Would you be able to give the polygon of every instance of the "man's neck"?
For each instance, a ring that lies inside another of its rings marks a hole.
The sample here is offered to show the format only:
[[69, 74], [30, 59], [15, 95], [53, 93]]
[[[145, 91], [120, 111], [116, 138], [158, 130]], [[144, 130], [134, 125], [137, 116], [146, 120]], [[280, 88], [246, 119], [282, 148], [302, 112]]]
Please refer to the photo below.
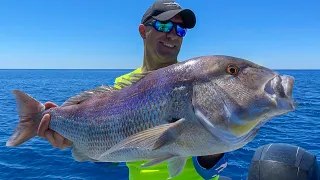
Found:
[[177, 60], [166, 63], [161, 63], [161, 61], [158, 56], [152, 53], [148, 52], [149, 51], [145, 49], [144, 58], [143, 57], [143, 62], [141, 70], [143, 72], [156, 70], [173, 64], [177, 63]]

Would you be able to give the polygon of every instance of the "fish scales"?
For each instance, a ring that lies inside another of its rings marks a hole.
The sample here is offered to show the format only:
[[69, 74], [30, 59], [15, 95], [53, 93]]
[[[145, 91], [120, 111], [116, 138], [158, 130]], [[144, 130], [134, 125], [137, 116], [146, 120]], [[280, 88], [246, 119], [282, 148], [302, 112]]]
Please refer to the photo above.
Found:
[[[107, 97], [115, 99], [110, 101], [118, 103], [99, 105], [91, 108], [82, 109], [81, 107], [71, 115], [74, 118], [64, 117], [60, 115], [66, 113], [55, 111], [51, 113], [51, 119], [50, 127], [54, 130], [59, 130], [63, 136], [75, 142], [79, 142], [79, 147], [83, 145], [83, 151], [90, 153], [92, 158], [96, 154], [103, 152], [127, 137], [131, 135], [147, 129], [151, 127], [157, 126], [168, 120], [173, 118], [175, 114], [177, 119], [182, 116], [179, 106], [179, 101], [183, 108], [184, 103], [181, 98], [181, 97], [185, 98], [185, 93], [180, 96], [178, 95], [181, 91], [174, 90], [186, 86], [181, 83], [172, 84], [166, 83], [163, 87], [160, 81], [158, 86], [150, 86], [142, 91], [134, 93], [128, 96], [122, 96], [122, 95]], [[67, 124], [72, 124], [66, 127], [74, 126], [71, 131], [70, 128], [63, 127]], [[164, 81], [169, 78], [160, 78]], [[86, 149], [88, 143], [90, 148]], [[56, 118], [54, 114], [59, 114]], [[189, 93], [189, 99], [191, 97]]]

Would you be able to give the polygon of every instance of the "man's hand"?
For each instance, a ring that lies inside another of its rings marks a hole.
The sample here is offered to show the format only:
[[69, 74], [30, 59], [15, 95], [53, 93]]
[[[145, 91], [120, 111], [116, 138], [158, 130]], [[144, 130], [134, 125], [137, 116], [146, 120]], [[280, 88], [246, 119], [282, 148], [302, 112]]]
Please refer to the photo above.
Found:
[[[45, 114], [41, 120], [38, 130], [38, 136], [44, 138], [50, 142], [53, 147], [57, 147], [62, 150], [63, 149], [70, 147], [73, 143], [70, 140], [66, 139], [62, 136], [56, 132], [53, 131], [49, 129], [50, 117], [50, 115], [49, 114]], [[49, 109], [53, 107], [57, 107], [57, 105], [51, 102], [48, 102], [44, 104], [46, 110]]]
[[216, 165], [219, 160], [223, 157], [224, 153], [220, 154], [219, 154], [204, 156], [199, 156], [198, 159], [199, 164], [203, 167], [207, 169], [210, 169]]

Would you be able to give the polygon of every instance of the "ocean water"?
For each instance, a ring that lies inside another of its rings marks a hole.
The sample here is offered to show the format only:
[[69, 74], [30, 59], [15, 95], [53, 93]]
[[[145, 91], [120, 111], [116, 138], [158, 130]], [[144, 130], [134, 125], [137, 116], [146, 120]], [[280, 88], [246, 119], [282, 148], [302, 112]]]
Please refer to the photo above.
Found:
[[[51, 101], [60, 105], [68, 98], [81, 91], [93, 88], [100, 85], [112, 85], [114, 79], [119, 76], [131, 70], [0, 70], [0, 161], [0, 180], [15, 179], [44, 179], [48, 180], [59, 179], [85, 180], [101, 179], [110, 180], [116, 179], [123, 180], [128, 179], [128, 170], [124, 165], [116, 168], [105, 165], [98, 165], [90, 162], [82, 163], [78, 163], [72, 159], [70, 149], [62, 150], [52, 148], [50, 144], [46, 141], [37, 137], [18, 147], [12, 148], [5, 147], [5, 144], [16, 125], [18, 121], [15, 101], [10, 91], [14, 89], [19, 89], [26, 92], [41, 102]], [[257, 147], [270, 143], [287, 143], [299, 146], [309, 151], [317, 156], [319, 163], [320, 154], [320, 71], [312, 70], [281, 70], [280, 72], [294, 76], [296, 79], [294, 90], [294, 96], [299, 104], [299, 108], [296, 111], [280, 117], [275, 118], [264, 126], [254, 140], [244, 147], [229, 154], [229, 164], [222, 174], [236, 180], [242, 180], [246, 179], [248, 168], [252, 157]]]

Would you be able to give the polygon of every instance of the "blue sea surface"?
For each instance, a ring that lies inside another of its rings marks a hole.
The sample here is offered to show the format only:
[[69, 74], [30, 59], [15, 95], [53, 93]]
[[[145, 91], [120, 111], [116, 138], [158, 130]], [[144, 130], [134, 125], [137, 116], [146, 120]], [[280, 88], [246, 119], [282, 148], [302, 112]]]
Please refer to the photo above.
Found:
[[[16, 103], [10, 90], [17, 89], [24, 91], [43, 103], [50, 101], [60, 105], [68, 98], [84, 90], [87, 90], [102, 85], [112, 85], [115, 78], [125, 73], [130, 72], [130, 70], [0, 70], [0, 152], [0, 179], [44, 179], [48, 180], [59, 179], [86, 180], [100, 179], [111, 180], [116, 179], [123, 180], [128, 179], [128, 170], [126, 166], [121, 166], [116, 168], [105, 165], [98, 165], [90, 162], [80, 163], [74, 161], [71, 155], [70, 148], [65, 150], [54, 149], [47, 141], [37, 137], [32, 139], [18, 147], [10, 148], [5, 146], [6, 142], [12, 133], [18, 121], [18, 116], [16, 110]], [[263, 145], [271, 143], [287, 143], [299, 146], [307, 150], [316, 155], [319, 163], [320, 154], [320, 71], [314, 70], [280, 70], [280, 72], [294, 76], [296, 80], [293, 92], [296, 99], [299, 105], [298, 109], [294, 112], [275, 118], [262, 127], [259, 133], [255, 139], [244, 147], [229, 154], [229, 159], [228, 166], [222, 174], [236, 180], [246, 180], [247, 172], [251, 160], [256, 148]]]

